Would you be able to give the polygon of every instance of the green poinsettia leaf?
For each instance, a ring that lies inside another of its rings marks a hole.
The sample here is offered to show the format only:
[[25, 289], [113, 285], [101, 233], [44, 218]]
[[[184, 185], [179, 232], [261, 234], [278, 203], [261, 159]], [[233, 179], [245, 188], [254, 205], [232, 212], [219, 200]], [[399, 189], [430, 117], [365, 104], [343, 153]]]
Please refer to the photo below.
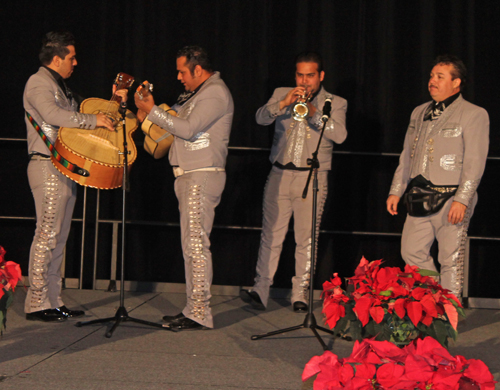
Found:
[[365, 337], [371, 337], [376, 335], [377, 333], [376, 328], [375, 330], [376, 325], [377, 325], [375, 321], [371, 320], [370, 320], [364, 328], [363, 327]]
[[446, 347], [448, 346], [447, 340], [448, 336], [448, 332], [446, 328], [446, 324], [443, 321], [439, 320], [434, 320], [431, 327], [435, 329], [434, 330], [436, 335], [436, 340], [442, 345]]
[[345, 310], [345, 318], [350, 321], [354, 321], [357, 320], [357, 317], [353, 310], [353, 305], [346, 305]]
[[463, 318], [467, 317], [466, 316], [465, 310], [461, 307], [456, 307], [458, 315], [462, 317]]
[[360, 321], [358, 320], [355, 321], [351, 321], [350, 324], [350, 332], [353, 339], [354, 340], [362, 341], [362, 326]]
[[429, 331], [429, 327], [425, 325], [421, 322], [416, 326], [417, 330], [425, 335], [427, 335]]
[[429, 270], [423, 269], [418, 269], [417, 273], [418, 272], [421, 276], [440, 276], [440, 273], [436, 271]]
[[389, 290], [385, 290], [387, 291], [383, 291], [378, 294], [380, 295], [389, 297], [390, 295], [391, 297], [392, 292]]
[[340, 318], [337, 323], [334, 329], [333, 328], [334, 334], [339, 335], [337, 334], [343, 333], [348, 324], [348, 320], [345, 316], [341, 318]]

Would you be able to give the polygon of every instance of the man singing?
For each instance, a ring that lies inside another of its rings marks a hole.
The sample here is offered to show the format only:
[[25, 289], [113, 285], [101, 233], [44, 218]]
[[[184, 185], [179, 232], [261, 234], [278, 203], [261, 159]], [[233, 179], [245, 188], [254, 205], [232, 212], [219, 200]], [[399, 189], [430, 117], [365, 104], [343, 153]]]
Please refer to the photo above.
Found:
[[[240, 295], [244, 302], [250, 303], [255, 309], [263, 310], [267, 307], [270, 287], [277, 269], [283, 243], [292, 213], [294, 218], [294, 229], [296, 246], [295, 257], [295, 275], [292, 279], [292, 292], [291, 301], [295, 312], [307, 312], [307, 302], [311, 254], [312, 212], [312, 189], [309, 190], [306, 199], [301, 199], [310, 169], [307, 164], [307, 159], [311, 157], [317, 146], [323, 125], [322, 112], [326, 99], [331, 99], [331, 116], [326, 123], [324, 135], [320, 145], [318, 157], [320, 165], [318, 176], [319, 186], [316, 229], [318, 234], [319, 227], [328, 190], [327, 176], [331, 166], [332, 151], [334, 142], [340, 144], [347, 138], [346, 123], [347, 100], [329, 93], [321, 86], [325, 73], [320, 55], [313, 52], [303, 52], [296, 57], [295, 88], [277, 88], [268, 102], [256, 112], [256, 122], [261, 125], [269, 125], [275, 122], [275, 131], [270, 160], [273, 165], [265, 187], [263, 203], [263, 224], [256, 273], [255, 283], [251, 291], [241, 290]], [[301, 107], [293, 108], [301, 100], [307, 107], [307, 113], [300, 115]]]
[[433, 65], [428, 84], [428, 88], [433, 101], [422, 104], [413, 111], [405, 139], [399, 165], [394, 176], [387, 201], [387, 210], [392, 215], [397, 214], [397, 206], [406, 189], [408, 213], [403, 230], [401, 254], [406, 263], [423, 269], [436, 270], [433, 259], [429, 254], [432, 243], [437, 239], [439, 247], [438, 260], [441, 266], [441, 285], [460, 298], [462, 292], [463, 284], [464, 250], [468, 226], [478, 199], [476, 191], [484, 171], [489, 145], [489, 117], [485, 110], [465, 100], [460, 92], [464, 85], [466, 76], [466, 68], [462, 61], [454, 56], [447, 55], [438, 57]]
[[169, 153], [169, 158], [175, 177], [175, 191], [179, 204], [182, 246], [185, 265], [187, 303], [182, 312], [175, 316], [162, 317], [168, 326], [177, 330], [188, 330], [213, 328], [213, 320], [209, 303], [211, 295], [210, 290], [212, 279], [212, 260], [209, 238], [213, 223], [216, 207], [219, 203], [226, 181], [225, 167], [234, 108], [231, 93], [221, 78], [219, 72], [213, 71], [206, 51], [198, 46], [186, 46], [177, 53], [177, 64], [178, 80], [184, 85], [186, 92], [180, 95], [176, 103], [172, 108], [177, 115], [172, 115], [170, 110], [165, 111], [154, 104], [153, 96], [142, 99], [136, 94], [135, 101], [139, 109], [138, 118], [143, 119], [142, 111], [147, 114], [150, 121], [166, 130], [175, 137]]

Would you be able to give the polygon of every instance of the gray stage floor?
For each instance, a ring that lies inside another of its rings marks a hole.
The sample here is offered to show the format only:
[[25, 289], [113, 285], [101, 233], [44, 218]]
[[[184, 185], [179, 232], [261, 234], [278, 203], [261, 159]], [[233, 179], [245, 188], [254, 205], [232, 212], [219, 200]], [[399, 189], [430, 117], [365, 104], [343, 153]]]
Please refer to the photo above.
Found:
[[[267, 312], [257, 312], [246, 306], [235, 296], [214, 296], [212, 301], [216, 330], [172, 332], [127, 322], [119, 326], [111, 338], [104, 337], [107, 328], [104, 324], [78, 328], [74, 326], [77, 320], [70, 320], [60, 324], [49, 324], [26, 321], [23, 312], [24, 288], [16, 290], [15, 303], [9, 310], [7, 328], [0, 342], [0, 389], [160, 389], [165, 390], [228, 389], [312, 389], [312, 380], [302, 384], [301, 372], [311, 357], [322, 354], [322, 348], [308, 328], [283, 335], [252, 341], [249, 336], [301, 324], [305, 315], [293, 313], [287, 300], [273, 300]], [[496, 380], [500, 380], [500, 310], [475, 309], [469, 310], [467, 319], [459, 322], [459, 340], [449, 348], [452, 354], [481, 359], [488, 365]], [[177, 314], [184, 305], [185, 295], [172, 293], [126, 293], [125, 305], [131, 316], [156, 323], [164, 314]], [[67, 307], [86, 309], [87, 315], [84, 320], [114, 316], [119, 303], [119, 294], [102, 291], [66, 289], [63, 294]], [[325, 334], [324, 340], [340, 358], [348, 356], [352, 349], [352, 343]], [[315, 317], [322, 324], [320, 301], [315, 304]]]

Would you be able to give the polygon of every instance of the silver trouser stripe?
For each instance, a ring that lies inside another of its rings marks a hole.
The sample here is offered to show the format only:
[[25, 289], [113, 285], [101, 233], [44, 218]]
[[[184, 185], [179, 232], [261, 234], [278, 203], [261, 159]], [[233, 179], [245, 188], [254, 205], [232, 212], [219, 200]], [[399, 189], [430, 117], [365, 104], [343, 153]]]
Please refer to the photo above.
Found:
[[465, 213], [461, 228], [457, 231], [457, 250], [452, 258], [452, 266], [454, 271], [451, 282], [451, 292], [459, 298], [460, 298], [463, 290], [464, 276], [465, 249], [467, 238], [467, 234], [473, 207], [473, 199], [471, 199]]
[[[30, 304], [32, 311], [37, 311], [40, 307], [46, 303], [48, 290], [47, 281], [47, 274], [52, 249], [54, 248], [56, 231], [55, 226], [57, 207], [60, 198], [59, 191], [59, 179], [56, 175], [50, 174], [44, 165], [43, 172], [45, 180], [42, 218], [35, 234], [32, 260], [30, 266], [30, 282], [31, 300]], [[43, 159], [47, 159], [40, 156], [34, 156]]]

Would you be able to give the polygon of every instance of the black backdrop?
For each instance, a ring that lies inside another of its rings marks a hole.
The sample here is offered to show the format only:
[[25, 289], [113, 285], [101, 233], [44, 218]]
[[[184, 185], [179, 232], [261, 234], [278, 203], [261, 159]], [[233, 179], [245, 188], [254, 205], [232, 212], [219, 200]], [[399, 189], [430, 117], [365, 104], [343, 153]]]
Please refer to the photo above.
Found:
[[[78, 66], [68, 83], [81, 96], [109, 98], [112, 81], [120, 70], [155, 84], [155, 101], [173, 103], [182, 89], [175, 72], [175, 53], [184, 45], [197, 44], [206, 48], [234, 96], [235, 110], [228, 161], [228, 183], [217, 211], [212, 239], [216, 285], [252, 285], [257, 254], [261, 222], [262, 191], [270, 165], [267, 158], [274, 128], [258, 126], [253, 119], [256, 109], [265, 103], [276, 86], [293, 86], [294, 56], [305, 48], [321, 52], [325, 62], [325, 89], [348, 99], [348, 140], [335, 149], [330, 190], [320, 235], [317, 287], [334, 272], [349, 277], [362, 255], [370, 259], [384, 258], [388, 265], [403, 265], [399, 252], [399, 237], [405, 217], [390, 217], [385, 210], [385, 200], [402, 145], [409, 115], [415, 106], [429, 99], [426, 85], [432, 59], [438, 54], [451, 53], [462, 57], [470, 72], [464, 97], [488, 110], [491, 122], [490, 157], [479, 193], [479, 201], [469, 235], [480, 238], [471, 243], [471, 296], [500, 297], [500, 289], [494, 279], [500, 268], [494, 260], [499, 244], [487, 238], [500, 238], [495, 196], [500, 149], [496, 127], [499, 118], [497, 69], [500, 3], [483, 1], [381, 1], [230, 0], [138, 1], [68, 1], [4, 2], [0, 7], [2, 52], [2, 123], [0, 127], [0, 217], [34, 217], [34, 209], [25, 172], [26, 167], [22, 97], [25, 80], [38, 69], [37, 55], [44, 32], [66, 28], [76, 35]], [[126, 279], [162, 282], [183, 282], [183, 268], [179, 243], [177, 203], [173, 191], [173, 178], [166, 160], [155, 161], [140, 150], [131, 174]], [[34, 220], [0, 219], [0, 244], [8, 250], [8, 257], [21, 263], [25, 271]], [[293, 271], [293, 233], [288, 234], [275, 285], [288, 288]], [[81, 223], [74, 222], [68, 246], [67, 276], [78, 277]], [[98, 278], [109, 278], [110, 226], [105, 224], [99, 231]], [[121, 191], [101, 191], [101, 217], [114, 220], [121, 219]], [[88, 286], [92, 276], [93, 228], [90, 214], [85, 252], [84, 286]], [[82, 218], [82, 191], [81, 187], [74, 218]], [[95, 205], [95, 190], [89, 191], [89, 206]], [[134, 137], [141, 150], [142, 135], [138, 129]]]

